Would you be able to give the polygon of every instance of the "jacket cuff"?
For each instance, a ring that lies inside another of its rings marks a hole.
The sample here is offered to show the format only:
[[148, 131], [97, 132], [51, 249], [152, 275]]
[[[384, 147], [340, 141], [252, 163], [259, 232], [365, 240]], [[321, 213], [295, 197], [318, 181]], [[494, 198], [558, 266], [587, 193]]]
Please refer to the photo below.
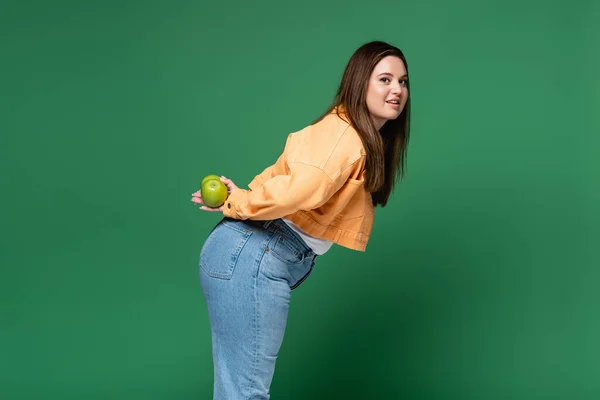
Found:
[[223, 215], [230, 218], [237, 219], [244, 219], [240, 212], [240, 206], [246, 199], [247, 191], [243, 189], [238, 189], [231, 192], [229, 196], [223, 205]]

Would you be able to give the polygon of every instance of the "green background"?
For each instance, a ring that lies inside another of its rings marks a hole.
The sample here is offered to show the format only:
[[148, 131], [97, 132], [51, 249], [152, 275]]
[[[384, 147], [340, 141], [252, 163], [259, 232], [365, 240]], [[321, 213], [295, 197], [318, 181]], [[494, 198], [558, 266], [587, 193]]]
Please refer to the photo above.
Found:
[[324, 1], [285, 2], [211, 1], [2, 1], [0, 15], [0, 158], [2, 192], [0, 208], [0, 399], [211, 399], [212, 367], [208, 319], [198, 281], [198, 252], [219, 215], [201, 212], [189, 201], [204, 174], [223, 174], [242, 187], [277, 158], [289, 133], [303, 128], [328, 107], [347, 61], [356, 48], [369, 40], [385, 40], [403, 49], [409, 62], [413, 115], [407, 179], [398, 187], [386, 208], [377, 210], [372, 238], [365, 254], [337, 247], [320, 259], [310, 279], [294, 292], [288, 327], [272, 387], [273, 399], [596, 399], [600, 397], [600, 256], [600, 125], [598, 120], [600, 5], [595, 1], [391, 2], [384, 3]]

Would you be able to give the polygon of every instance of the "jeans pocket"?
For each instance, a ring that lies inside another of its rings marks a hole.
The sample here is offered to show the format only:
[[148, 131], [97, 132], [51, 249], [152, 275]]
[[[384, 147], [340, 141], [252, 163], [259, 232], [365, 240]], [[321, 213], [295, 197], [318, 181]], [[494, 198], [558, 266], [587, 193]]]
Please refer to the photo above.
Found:
[[274, 242], [273, 241], [270, 249], [272, 254], [281, 261], [288, 264], [298, 264], [303, 262], [305, 255], [305, 251], [295, 242], [284, 235], [276, 235]]
[[223, 220], [211, 233], [203, 245], [200, 255], [200, 266], [209, 276], [229, 280], [232, 276], [239, 256], [243, 248], [252, 234], [252, 232], [237, 225]]

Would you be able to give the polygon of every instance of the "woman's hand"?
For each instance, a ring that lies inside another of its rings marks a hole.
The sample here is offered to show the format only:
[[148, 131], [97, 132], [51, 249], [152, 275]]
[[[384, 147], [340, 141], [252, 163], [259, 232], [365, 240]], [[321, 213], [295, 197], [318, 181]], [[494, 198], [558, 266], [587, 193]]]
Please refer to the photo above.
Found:
[[[202, 192], [198, 191], [194, 193], [193, 192], [191, 201], [197, 205], [201, 205], [200, 210], [211, 212], [222, 212], [224, 208], [224, 204], [217, 208], [213, 208], [205, 206], [202, 200], [201, 193]], [[239, 188], [233, 183], [233, 181], [221, 175], [220, 180], [228, 187], [228, 196], [233, 191]]]

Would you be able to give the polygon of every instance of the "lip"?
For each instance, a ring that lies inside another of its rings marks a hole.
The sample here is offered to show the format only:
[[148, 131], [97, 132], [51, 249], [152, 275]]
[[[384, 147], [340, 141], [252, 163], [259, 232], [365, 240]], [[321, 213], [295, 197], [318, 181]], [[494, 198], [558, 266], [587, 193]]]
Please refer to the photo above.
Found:
[[386, 103], [387, 104], [391, 107], [395, 109], [399, 109], [400, 105], [400, 104], [389, 103], [387, 100]]

